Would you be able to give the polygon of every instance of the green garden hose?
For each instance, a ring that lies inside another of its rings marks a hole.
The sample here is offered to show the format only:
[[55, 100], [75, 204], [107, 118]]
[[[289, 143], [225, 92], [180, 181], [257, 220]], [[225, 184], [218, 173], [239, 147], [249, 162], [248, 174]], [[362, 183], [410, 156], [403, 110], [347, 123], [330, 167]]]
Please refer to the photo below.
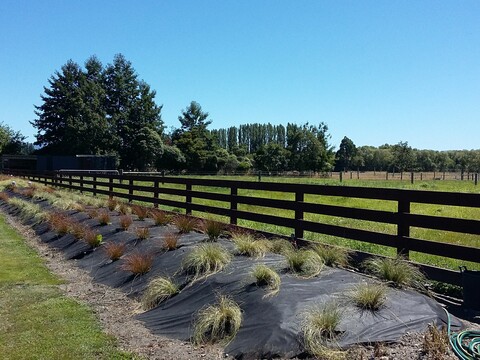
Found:
[[471, 360], [480, 359], [480, 331], [466, 330], [455, 333], [451, 333], [451, 320], [450, 315], [446, 309], [444, 309], [447, 315], [448, 321], [448, 325], [447, 329], [449, 341], [453, 351], [458, 358], [462, 360]]

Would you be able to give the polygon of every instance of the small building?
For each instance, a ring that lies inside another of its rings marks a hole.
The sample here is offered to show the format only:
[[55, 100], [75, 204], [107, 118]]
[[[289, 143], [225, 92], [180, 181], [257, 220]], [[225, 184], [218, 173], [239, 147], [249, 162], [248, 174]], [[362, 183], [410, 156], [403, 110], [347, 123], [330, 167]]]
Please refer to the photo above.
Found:
[[116, 156], [104, 155], [82, 155], [68, 156], [46, 155], [2, 155], [1, 164], [1, 171], [21, 171], [42, 173], [63, 170], [116, 170]]

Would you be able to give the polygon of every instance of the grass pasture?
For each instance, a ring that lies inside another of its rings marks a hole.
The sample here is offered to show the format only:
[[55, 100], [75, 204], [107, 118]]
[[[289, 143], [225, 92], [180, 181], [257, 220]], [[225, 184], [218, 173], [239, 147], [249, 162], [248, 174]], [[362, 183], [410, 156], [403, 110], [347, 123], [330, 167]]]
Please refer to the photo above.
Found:
[[4, 217], [0, 216], [0, 352], [2, 359], [134, 359], [133, 355], [119, 351], [114, 340], [102, 332], [90, 309], [62, 295], [57, 286], [61, 281], [51, 274], [36, 253], [25, 244], [21, 236], [5, 223]]
[[[404, 180], [399, 180], [398, 173], [396, 180], [364, 180], [350, 179], [345, 176], [341, 184], [338, 179], [309, 177], [262, 177], [261, 182], [289, 183], [386, 188], [448, 192], [480, 193], [480, 185], [475, 186], [473, 181], [447, 180], [417, 180], [411, 185], [409, 174], [404, 174]], [[364, 199], [345, 197], [310, 195], [306, 194], [305, 202], [354, 208], [378, 210], [396, 212], [397, 208], [397, 201]], [[387, 234], [396, 234], [396, 226], [384, 223], [309, 213], [305, 213], [305, 220], [357, 229], [367, 230]], [[480, 247], [480, 236], [436, 230], [410, 227], [410, 237], [474, 247]], [[436, 216], [479, 220], [480, 216], [480, 208], [474, 208], [411, 203], [411, 213]], [[305, 239], [342, 246], [352, 249], [391, 256], [395, 256], [396, 252], [395, 248], [320, 234], [305, 232]], [[458, 266], [465, 265], [470, 269], [480, 270], [480, 264], [456, 260], [412, 251], [409, 257], [414, 261], [426, 264], [457, 270]], [[239, 219], [238, 225], [258, 230], [289, 236], [293, 232], [292, 228], [255, 222], [247, 220]], [[286, 200], [294, 200], [295, 195], [272, 191], [239, 189], [237, 195], [242, 196]], [[290, 218], [294, 218], [294, 212], [290, 210], [282, 210], [244, 204], [238, 204], [238, 210]], [[184, 202], [186, 197], [168, 193], [176, 189], [184, 190], [186, 185], [160, 182], [160, 198], [173, 201]], [[192, 203], [223, 208], [229, 208], [229, 203], [216, 200], [194, 198]], [[217, 194], [229, 194], [230, 189], [219, 187], [193, 186], [191, 191], [206, 191]], [[242, 181], [258, 181], [258, 176], [222, 176], [215, 179]], [[152, 181], [132, 181], [131, 184], [149, 187], [153, 185]], [[208, 215], [209, 218], [225, 222], [230, 221], [227, 217], [215, 215]], [[169, 206], [160, 205], [160, 209], [183, 212], [184, 210]], [[142, 191], [135, 191], [134, 195], [152, 196], [152, 192]], [[193, 211], [193, 216], [206, 217], [205, 213]], [[98, 188], [108, 191], [108, 182]], [[128, 189], [114, 189], [119, 192], [128, 193]], [[211, 175], [199, 178], [212, 179]], [[124, 186], [130, 183], [124, 180]], [[114, 184], [119, 183], [115, 179]]]

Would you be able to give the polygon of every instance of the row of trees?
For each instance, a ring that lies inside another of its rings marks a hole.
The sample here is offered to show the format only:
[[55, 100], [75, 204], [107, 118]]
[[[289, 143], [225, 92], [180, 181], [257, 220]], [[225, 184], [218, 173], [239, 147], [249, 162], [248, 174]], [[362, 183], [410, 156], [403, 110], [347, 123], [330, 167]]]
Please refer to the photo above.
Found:
[[[115, 56], [112, 63], [104, 66], [95, 56], [88, 58], [83, 67], [70, 60], [50, 77], [41, 97], [42, 103], [35, 107], [37, 118], [31, 123], [37, 130], [36, 152], [40, 154], [61, 155], [89, 154], [118, 156], [120, 168], [131, 170], [146, 170], [161, 169], [215, 172], [222, 170], [226, 172], [255, 170], [270, 171], [312, 171], [321, 172], [333, 170], [386, 170], [393, 171], [416, 170], [422, 171], [447, 170], [480, 171], [480, 151], [443, 152], [413, 149], [405, 142], [377, 147], [366, 146], [358, 147], [347, 136], [342, 140], [336, 154], [329, 142], [330, 138], [327, 125], [322, 122], [318, 125], [289, 123], [285, 126], [266, 124], [246, 124], [225, 129], [209, 129], [212, 121], [199, 104], [193, 101], [178, 116], [179, 127], [166, 134], [161, 116], [162, 107], [155, 103], [156, 94], [145, 81], [139, 79], [131, 63], [120, 54]], [[0, 153], [24, 153], [29, 150], [22, 136], [5, 126], [0, 126]]]

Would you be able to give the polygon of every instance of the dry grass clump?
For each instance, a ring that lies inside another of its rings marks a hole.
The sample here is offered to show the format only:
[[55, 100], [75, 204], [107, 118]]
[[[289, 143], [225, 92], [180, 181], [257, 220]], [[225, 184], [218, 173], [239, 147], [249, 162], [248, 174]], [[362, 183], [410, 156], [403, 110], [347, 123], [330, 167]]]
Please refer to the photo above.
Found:
[[107, 242], [103, 247], [103, 248], [110, 260], [115, 261], [121, 258], [125, 252], [126, 246], [124, 243]]
[[263, 264], [259, 264], [254, 267], [252, 271], [252, 274], [255, 279], [256, 286], [265, 286], [272, 291], [267, 295], [273, 295], [278, 293], [281, 284], [281, 280], [279, 275], [274, 269]]
[[178, 285], [174, 283], [171, 279], [164, 277], [158, 277], [151, 280], [146, 289], [144, 293], [141, 301], [144, 309], [146, 310], [154, 308], [162, 302], [175, 295], [179, 293], [180, 289]]
[[86, 212], [89, 218], [94, 219], [98, 217], [98, 209], [94, 208], [90, 209], [87, 209]]
[[447, 331], [443, 325], [440, 330], [433, 324], [429, 324], [426, 332], [425, 332], [422, 344], [422, 352], [426, 355], [428, 359], [435, 360], [440, 360], [444, 359], [446, 354], [449, 347], [449, 341]]
[[149, 211], [147, 207], [138, 205], [132, 205], [130, 206], [133, 214], [137, 215], [138, 219], [141, 221], [145, 220], [145, 218], [147, 218], [149, 214]]
[[78, 240], [83, 238], [84, 236], [86, 231], [86, 227], [82, 224], [78, 222], [74, 221], [72, 221], [70, 225], [70, 227], [69, 232]]
[[232, 299], [224, 295], [220, 295], [217, 300], [217, 304], [211, 305], [199, 311], [194, 324], [192, 340], [194, 344], [211, 344], [219, 342], [224, 345], [228, 344], [233, 339], [240, 328], [242, 321], [242, 311], [238, 304]]
[[218, 238], [224, 233], [226, 226], [226, 225], [220, 222], [213, 220], [210, 219], [206, 219], [201, 222], [201, 231], [205, 233], [208, 237], [209, 242], [210, 241], [217, 241]]
[[149, 237], [150, 233], [150, 231], [148, 227], [137, 227], [135, 230], [135, 232], [137, 236], [138, 239], [143, 240], [147, 239]]
[[384, 305], [386, 300], [387, 288], [384, 284], [368, 283], [362, 283], [356, 286], [355, 286], [348, 296], [353, 303], [358, 307], [362, 309], [367, 310], [375, 311], [379, 309]]
[[119, 212], [123, 215], [128, 215], [132, 213], [132, 211], [129, 205], [123, 202], [119, 202], [118, 207], [117, 207]]
[[184, 257], [182, 265], [183, 270], [194, 277], [194, 279], [202, 276], [206, 276], [221, 271], [231, 260], [232, 256], [226, 249], [219, 245], [214, 243], [206, 243], [200, 245], [194, 249]]
[[130, 272], [136, 275], [142, 275], [147, 273], [150, 271], [153, 264], [153, 255], [146, 253], [135, 252], [129, 255], [124, 258], [124, 262], [122, 265], [122, 269]]
[[180, 234], [172, 232], [168, 233], [167, 233], [164, 238], [164, 248], [168, 251], [174, 250], [178, 248], [178, 242], [180, 238]]
[[72, 225], [72, 221], [64, 214], [60, 212], [50, 212], [48, 215], [48, 223], [51, 229], [58, 233], [59, 235], [63, 236], [70, 232]]
[[109, 224], [110, 222], [110, 216], [107, 210], [102, 210], [98, 212], [97, 217], [96, 217], [99, 222], [99, 224], [104, 226]]
[[180, 215], [176, 215], [173, 220], [173, 224], [178, 228], [179, 233], [183, 234], [188, 233], [196, 229], [196, 228], [198, 224], [198, 220], [197, 219], [190, 216]]
[[295, 250], [295, 248], [291, 241], [284, 239], [277, 238], [277, 239], [270, 240], [270, 251], [276, 254], [286, 255], [286, 254]]
[[156, 226], [165, 226], [169, 224], [172, 220], [172, 215], [171, 215], [164, 211], [157, 209], [151, 209], [149, 213], [149, 217], [153, 219]]
[[109, 198], [106, 203], [107, 207], [110, 211], [112, 211], [116, 210], [119, 204], [118, 200], [117, 200], [113, 198]]
[[8, 202], [10, 198], [10, 197], [7, 193], [3, 192], [0, 192], [0, 200], [4, 201], [4, 202], [8, 203]]
[[341, 320], [341, 312], [338, 304], [334, 302], [323, 304], [316, 304], [305, 311], [303, 315], [302, 329], [305, 347], [308, 352], [321, 359], [343, 359], [346, 357], [346, 353], [342, 351], [330, 349], [327, 346], [327, 341], [335, 338], [336, 334], [336, 329]]
[[99, 247], [102, 243], [103, 239], [102, 235], [90, 229], [86, 229], [84, 233], [83, 240], [89, 245], [93, 248]]
[[324, 261], [325, 265], [330, 266], [347, 266], [349, 262], [350, 258], [350, 254], [348, 249], [341, 247], [332, 246], [321, 244], [316, 244], [311, 247]]
[[251, 257], [263, 257], [269, 249], [269, 244], [267, 240], [261, 239], [256, 239], [250, 234], [245, 233], [241, 234], [236, 234], [232, 235], [232, 240], [236, 246], [236, 254]]
[[393, 283], [396, 287], [409, 286], [421, 289], [423, 290], [426, 279], [422, 272], [409, 262], [399, 258], [394, 259], [390, 258], [373, 257], [364, 261], [363, 265], [367, 271], [384, 280]]
[[36, 190], [34, 187], [27, 187], [29, 188], [22, 189], [19, 193], [28, 198], [33, 198], [34, 195]]
[[308, 249], [301, 249], [288, 253], [285, 255], [289, 271], [299, 276], [307, 278], [313, 277], [319, 274], [323, 268], [324, 264], [322, 259], [315, 251]]
[[129, 215], [122, 215], [119, 220], [120, 226], [124, 231], [127, 231], [130, 226], [132, 225], [133, 221], [132, 217]]

